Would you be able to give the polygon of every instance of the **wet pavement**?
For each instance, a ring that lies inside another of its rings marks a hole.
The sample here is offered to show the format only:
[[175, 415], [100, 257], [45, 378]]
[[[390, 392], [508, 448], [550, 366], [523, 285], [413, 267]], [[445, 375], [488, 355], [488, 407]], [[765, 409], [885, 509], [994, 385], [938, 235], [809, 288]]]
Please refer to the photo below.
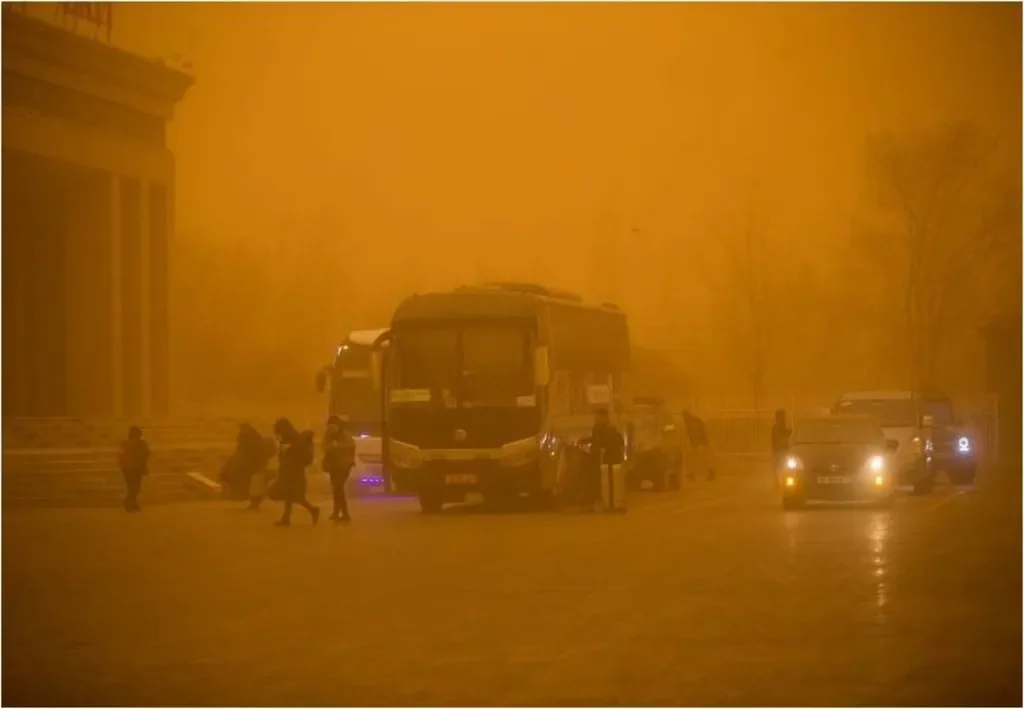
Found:
[[254, 515], [222, 503], [156, 506], [134, 516], [108, 510], [6, 512], [3, 518], [3, 704], [228, 705], [609, 705], [1021, 705], [1021, 469], [982, 474], [976, 490], [941, 489], [928, 498], [901, 498], [892, 510], [830, 509], [784, 512], [763, 479], [735, 477], [685, 487], [680, 493], [636, 494], [626, 515], [457, 508], [437, 517], [423, 517], [409, 500], [369, 500], [356, 502], [351, 526], [311, 525], [301, 509], [289, 530], [272, 527], [276, 505]]

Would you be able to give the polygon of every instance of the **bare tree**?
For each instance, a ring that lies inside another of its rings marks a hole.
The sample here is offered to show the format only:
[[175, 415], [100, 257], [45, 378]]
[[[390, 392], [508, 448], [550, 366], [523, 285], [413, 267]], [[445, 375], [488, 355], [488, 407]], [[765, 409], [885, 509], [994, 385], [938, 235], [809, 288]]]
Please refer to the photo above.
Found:
[[704, 254], [700, 270], [711, 282], [713, 292], [720, 307], [716, 317], [721, 330], [729, 334], [730, 345], [742, 353], [754, 409], [759, 411], [765, 399], [765, 391], [780, 312], [779, 263], [776, 247], [767, 236], [765, 225], [755, 210], [753, 191], [748, 189], [743, 207], [737, 212], [738, 218], [728, 226], [720, 226], [712, 231], [712, 249]]
[[900, 292], [913, 389], [922, 390], [935, 386], [940, 353], [951, 337], [958, 335], [960, 322], [974, 314], [994, 264], [1015, 236], [1019, 241], [1020, 187], [1000, 165], [999, 142], [973, 124], [959, 123], [930, 132], [908, 135], [886, 134], [873, 137], [868, 143], [867, 160], [870, 197], [857, 237], [879, 270], [892, 272]]

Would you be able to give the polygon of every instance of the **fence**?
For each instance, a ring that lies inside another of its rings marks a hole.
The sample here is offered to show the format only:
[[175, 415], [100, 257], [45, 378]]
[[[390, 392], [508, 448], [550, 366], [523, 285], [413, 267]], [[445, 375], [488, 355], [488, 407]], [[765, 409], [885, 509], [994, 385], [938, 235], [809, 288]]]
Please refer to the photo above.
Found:
[[[231, 450], [242, 416], [179, 418], [172, 421], [137, 422], [64, 418], [20, 418], [3, 421], [3, 447], [5, 455], [25, 451], [81, 451], [112, 452], [125, 436], [129, 423], [139, 423], [152, 447], [181, 450]], [[809, 411], [823, 408], [822, 398], [790, 397], [784, 406], [758, 410], [732, 408], [736, 400], [706, 397], [685, 403], [705, 420], [712, 446], [719, 456], [765, 458], [769, 455], [771, 430], [775, 408], [786, 409], [791, 419]], [[985, 400], [957, 402], [957, 410], [980, 458], [987, 462], [1000, 461], [998, 401], [994, 396]], [[304, 411], [292, 421], [300, 428], [320, 429], [320, 412]], [[266, 435], [270, 434], [273, 417], [265, 414], [246, 419]]]

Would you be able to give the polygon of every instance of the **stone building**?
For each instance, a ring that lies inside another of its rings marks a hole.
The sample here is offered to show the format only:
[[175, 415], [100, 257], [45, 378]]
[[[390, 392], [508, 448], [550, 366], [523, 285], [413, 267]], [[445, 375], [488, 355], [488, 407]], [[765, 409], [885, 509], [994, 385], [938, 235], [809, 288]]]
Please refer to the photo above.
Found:
[[169, 241], [173, 232], [174, 162], [166, 142], [167, 123], [192, 82], [190, 75], [14, 12], [5, 3], [3, 22], [2, 257], [3, 417], [160, 418], [168, 413], [171, 381], [169, 327]]

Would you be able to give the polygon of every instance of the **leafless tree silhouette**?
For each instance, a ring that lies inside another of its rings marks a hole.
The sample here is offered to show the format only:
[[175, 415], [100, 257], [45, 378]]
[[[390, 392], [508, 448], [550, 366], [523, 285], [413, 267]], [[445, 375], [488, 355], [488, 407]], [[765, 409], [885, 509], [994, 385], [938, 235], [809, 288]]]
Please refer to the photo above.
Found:
[[960, 122], [929, 132], [906, 135], [891, 133], [872, 136], [867, 147], [869, 203], [857, 235], [877, 269], [888, 269], [895, 277], [892, 284], [899, 289], [903, 315], [910, 362], [911, 384], [915, 390], [927, 390], [937, 385], [939, 356], [949, 340], [960, 332], [959, 322], [976, 315], [995, 263], [1020, 236], [1020, 183], [1002, 166], [999, 141], [974, 124]]

